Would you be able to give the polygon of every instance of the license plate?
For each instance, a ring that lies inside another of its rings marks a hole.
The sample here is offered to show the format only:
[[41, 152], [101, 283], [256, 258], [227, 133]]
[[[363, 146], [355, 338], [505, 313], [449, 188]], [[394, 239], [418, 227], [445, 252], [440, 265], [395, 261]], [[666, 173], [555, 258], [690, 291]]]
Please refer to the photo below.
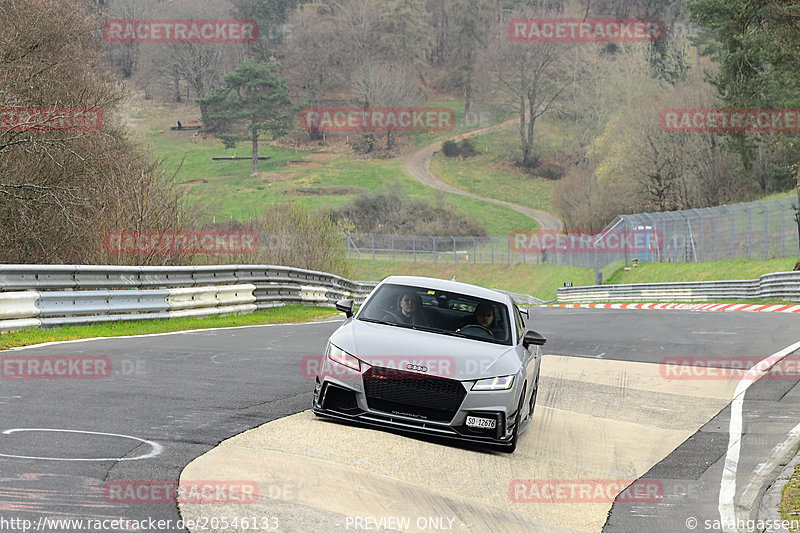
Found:
[[485, 429], [492, 429], [496, 428], [497, 421], [495, 419], [487, 418], [483, 418], [471, 416], [466, 417], [466, 425], [469, 427]]

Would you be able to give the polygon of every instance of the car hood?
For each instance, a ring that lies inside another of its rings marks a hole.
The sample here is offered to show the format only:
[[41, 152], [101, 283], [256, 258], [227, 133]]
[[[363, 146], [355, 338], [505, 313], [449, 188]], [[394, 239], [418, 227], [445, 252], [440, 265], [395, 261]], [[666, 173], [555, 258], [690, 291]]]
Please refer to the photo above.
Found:
[[520, 370], [521, 362], [514, 347], [417, 330], [396, 326], [380, 324], [351, 319], [331, 335], [330, 342], [372, 366], [378, 366], [406, 371], [415, 371], [433, 376], [462, 380], [469, 380], [515, 374]]

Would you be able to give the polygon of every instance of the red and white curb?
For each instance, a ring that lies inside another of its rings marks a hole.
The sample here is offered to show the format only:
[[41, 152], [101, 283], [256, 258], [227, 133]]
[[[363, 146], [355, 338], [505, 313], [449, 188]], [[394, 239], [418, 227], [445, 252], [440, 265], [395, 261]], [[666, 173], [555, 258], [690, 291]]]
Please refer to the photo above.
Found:
[[716, 304], [712, 303], [700, 304], [671, 303], [598, 303], [596, 304], [543, 304], [534, 307], [591, 308], [616, 309], [655, 309], [678, 310], [709, 311], [734, 311], [767, 312], [800, 313], [800, 304], [781, 305], [767, 304]]

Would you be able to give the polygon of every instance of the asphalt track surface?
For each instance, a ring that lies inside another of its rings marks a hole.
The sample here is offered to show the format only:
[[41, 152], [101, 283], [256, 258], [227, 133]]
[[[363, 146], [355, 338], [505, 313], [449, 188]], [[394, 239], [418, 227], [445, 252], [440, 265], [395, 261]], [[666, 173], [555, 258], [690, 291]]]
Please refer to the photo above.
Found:
[[[121, 504], [104, 497], [103, 485], [114, 480], [176, 481], [188, 463], [216, 447], [223, 440], [265, 423], [308, 410], [313, 382], [301, 372], [301, 358], [321, 353], [327, 337], [340, 322], [314, 324], [262, 326], [126, 338], [89, 340], [0, 352], [2, 359], [26, 356], [101, 356], [110, 359], [112, 374], [104, 379], [0, 379], [0, 522], [9, 531], [18, 530], [22, 520], [29, 520], [36, 528], [42, 518], [172, 520], [173, 524], [180, 518], [176, 504]], [[665, 357], [742, 357], [761, 359], [800, 341], [796, 317], [773, 314], [539, 308], [532, 311], [530, 326], [549, 338], [543, 353], [558, 356], [562, 375], [571, 369], [591, 368], [591, 374], [573, 376], [575, 382], [596, 380], [600, 365], [621, 365], [627, 362], [662, 363]], [[719, 518], [720, 480], [728, 442], [730, 407], [723, 404], [717, 415], [703, 421], [702, 428], [651, 467], [644, 476], [660, 480], [667, 487], [665, 500], [649, 504], [613, 505], [602, 529], [606, 531], [691, 531], [683, 524], [689, 515], [702, 520]], [[756, 503], [773, 478], [773, 469], [754, 476], [753, 472], [797, 424], [799, 399], [797, 380], [784, 379], [758, 382], [746, 392], [743, 410], [744, 426], [735, 500]], [[138, 531], [179, 531], [175, 527], [151, 529], [139, 527]], [[76, 526], [38, 531], [78, 531]], [[444, 465], [452, 447], [442, 447]], [[611, 387], [625, 392], [624, 380]], [[543, 442], [549, 438], [545, 431], [535, 437]], [[284, 524], [279, 530], [302, 530]], [[458, 453], [479, 453], [457, 448]]]

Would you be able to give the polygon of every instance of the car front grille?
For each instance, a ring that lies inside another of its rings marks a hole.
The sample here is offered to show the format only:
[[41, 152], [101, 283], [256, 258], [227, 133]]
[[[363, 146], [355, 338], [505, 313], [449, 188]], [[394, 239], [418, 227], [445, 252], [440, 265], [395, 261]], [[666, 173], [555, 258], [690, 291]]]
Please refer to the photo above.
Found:
[[459, 381], [435, 377], [426, 377], [419, 374], [390, 369], [371, 367], [363, 376], [365, 394], [369, 408], [389, 413], [440, 422], [449, 422], [455, 416], [467, 392]]

